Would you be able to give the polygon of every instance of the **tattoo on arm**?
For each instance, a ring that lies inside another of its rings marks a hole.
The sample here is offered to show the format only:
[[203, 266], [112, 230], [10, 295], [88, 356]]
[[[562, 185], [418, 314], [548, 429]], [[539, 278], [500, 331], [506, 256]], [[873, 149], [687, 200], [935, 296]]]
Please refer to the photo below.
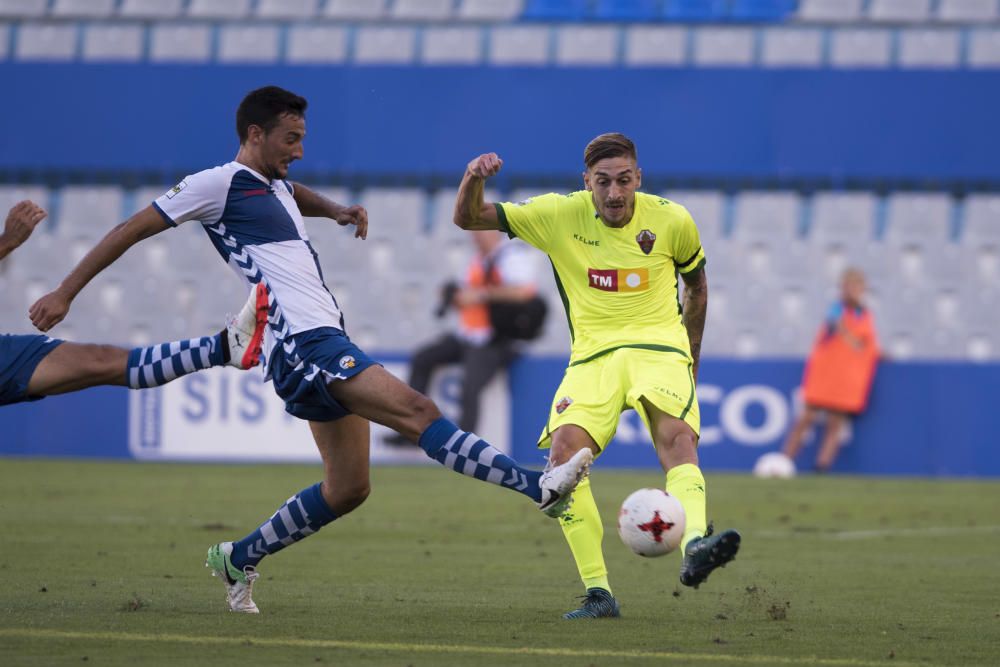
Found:
[[700, 357], [701, 345], [707, 313], [708, 291], [707, 279], [704, 269], [698, 269], [682, 275], [685, 285], [682, 313], [682, 320], [688, 334], [690, 349], [692, 357], [692, 371], [696, 380]]

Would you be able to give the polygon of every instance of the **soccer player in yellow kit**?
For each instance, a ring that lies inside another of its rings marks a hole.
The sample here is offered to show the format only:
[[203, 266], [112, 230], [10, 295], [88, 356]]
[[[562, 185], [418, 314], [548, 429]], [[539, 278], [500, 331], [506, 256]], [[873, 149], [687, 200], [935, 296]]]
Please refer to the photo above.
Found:
[[[468, 163], [457, 197], [454, 220], [463, 230], [499, 229], [548, 253], [566, 311], [572, 340], [570, 363], [552, 403], [549, 419], [539, 439], [539, 447], [549, 447], [552, 464], [562, 463], [586, 446], [597, 456], [613, 437], [622, 411], [635, 408], [650, 432], [660, 462], [666, 474], [666, 490], [682, 502], [686, 515], [680, 583], [697, 588], [713, 570], [733, 560], [740, 546], [740, 534], [731, 529], [714, 535], [706, 522], [705, 480], [698, 466], [697, 445], [700, 422], [695, 386], [707, 305], [705, 257], [694, 222], [685, 207], [660, 197], [638, 192], [642, 179], [633, 142], [620, 133], [596, 136], [585, 149], [584, 190], [568, 194], [547, 194], [515, 204], [484, 202], [484, 181], [498, 172], [504, 162], [494, 153], [483, 154]], [[560, 521], [587, 591], [582, 607], [563, 615], [567, 618], [618, 617], [620, 608], [611, 591], [601, 547], [603, 527], [587, 478], [576, 487], [570, 511]], [[686, 281], [683, 306], [678, 298], [677, 273]]]

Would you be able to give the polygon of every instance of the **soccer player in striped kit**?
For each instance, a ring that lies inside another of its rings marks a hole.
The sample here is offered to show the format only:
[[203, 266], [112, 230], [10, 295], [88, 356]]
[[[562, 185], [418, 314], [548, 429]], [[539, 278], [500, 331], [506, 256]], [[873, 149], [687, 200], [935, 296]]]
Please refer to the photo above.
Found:
[[[224, 330], [213, 336], [171, 342], [131, 350], [107, 345], [83, 344], [68, 342], [41, 335], [0, 334], [0, 406], [39, 400], [47, 396], [77, 391], [91, 387], [107, 385], [141, 389], [162, 385], [184, 375], [211, 367], [226, 365], [247, 369], [257, 365], [266, 319], [266, 291], [253, 292], [238, 316], [230, 320]], [[22, 201], [10, 209], [0, 240], [0, 259], [4, 258], [27, 240], [35, 228], [46, 216], [46, 212], [34, 202]]]
[[[544, 251], [550, 258], [566, 311], [572, 341], [570, 364], [552, 402], [549, 419], [539, 438], [539, 447], [551, 447], [550, 461], [560, 462], [588, 449], [598, 456], [614, 436], [622, 410], [636, 409], [649, 431], [666, 476], [665, 489], [681, 501], [686, 515], [680, 583], [697, 588], [714, 570], [736, 557], [741, 535], [730, 529], [714, 536], [707, 523], [705, 481], [698, 465], [697, 445], [700, 420], [695, 387], [707, 306], [705, 257], [694, 222], [684, 207], [662, 198], [637, 191], [642, 181], [634, 143], [622, 134], [612, 133], [596, 137], [584, 150], [584, 190], [568, 194], [547, 194], [514, 204], [484, 202], [484, 181], [499, 172], [503, 162], [494, 152], [481, 155], [469, 162], [457, 195], [454, 222], [465, 230], [499, 229]], [[569, 619], [619, 616], [619, 606], [611, 591], [601, 545], [604, 529], [587, 479], [576, 488], [573, 510], [560, 520], [587, 592], [582, 606], [564, 615]], [[683, 307], [678, 297], [676, 274], [680, 274], [686, 285]]]
[[542, 472], [526, 469], [488, 443], [445, 419], [432, 401], [386, 371], [350, 340], [341, 308], [325, 284], [317, 255], [310, 243], [302, 216], [328, 218], [343, 226], [354, 225], [356, 238], [365, 239], [369, 220], [363, 207], [340, 205], [287, 178], [290, 163], [302, 158], [307, 100], [284, 89], [270, 86], [249, 92], [236, 111], [236, 127], [241, 146], [234, 161], [189, 176], [105, 237], [65, 280], [61, 289], [43, 298], [32, 310], [34, 324], [44, 331], [63, 318], [73, 297], [95, 276], [137, 241], [192, 220], [199, 220], [217, 251], [249, 289], [264, 282], [268, 295], [268, 324], [262, 354], [265, 373], [292, 416], [307, 420], [324, 463], [324, 479], [292, 496], [255, 530], [241, 539], [211, 546], [206, 563], [225, 584], [231, 611], [259, 613], [251, 595], [260, 560], [306, 537], [358, 507], [369, 494], [369, 419], [393, 429], [425, 450], [429, 457], [461, 474], [513, 490], [532, 499], [545, 514], [558, 518], [569, 505], [573, 491], [593, 459], [588, 449]]

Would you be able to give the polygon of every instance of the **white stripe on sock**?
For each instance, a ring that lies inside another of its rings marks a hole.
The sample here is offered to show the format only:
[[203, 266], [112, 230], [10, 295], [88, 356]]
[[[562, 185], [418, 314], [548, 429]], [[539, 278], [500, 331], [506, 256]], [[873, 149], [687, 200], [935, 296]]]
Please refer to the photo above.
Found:
[[445, 444], [443, 448], [450, 451], [453, 444], [463, 435], [465, 435], [465, 431], [458, 430], [453, 434]]
[[180, 357], [181, 363], [186, 373], [191, 373], [197, 370], [192, 356], [191, 349], [180, 351]]
[[310, 519], [309, 515], [299, 497], [295, 495], [294, 500], [304, 521], [307, 525], [310, 523]]
[[468, 457], [471, 450], [474, 445], [480, 441], [479, 437], [472, 433], [469, 433], [469, 436], [465, 439], [460, 447], [459, 454]]
[[260, 530], [265, 541], [269, 545], [277, 544], [279, 540], [269, 520], [261, 526]]
[[299, 526], [297, 526], [287, 506], [282, 506], [277, 513], [285, 527], [286, 531], [290, 534], [292, 534], [299, 530]]

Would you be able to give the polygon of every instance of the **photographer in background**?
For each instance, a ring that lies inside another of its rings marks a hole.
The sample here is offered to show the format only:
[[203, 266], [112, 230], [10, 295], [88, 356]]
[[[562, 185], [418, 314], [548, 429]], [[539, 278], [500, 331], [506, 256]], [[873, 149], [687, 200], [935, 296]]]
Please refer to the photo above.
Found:
[[[450, 308], [458, 310], [458, 329], [437, 339], [416, 350], [412, 358], [409, 384], [419, 392], [426, 393], [433, 371], [443, 365], [461, 362], [463, 372], [459, 426], [468, 432], [477, 428], [480, 394], [499, 369], [505, 368], [517, 357], [518, 340], [531, 340], [540, 334], [546, 313], [545, 303], [537, 294], [534, 260], [521, 242], [506, 240], [500, 232], [491, 230], [472, 232], [478, 253], [471, 259], [462, 284], [449, 283], [444, 286], [437, 315], [442, 318]], [[386, 439], [391, 444], [404, 444], [408, 441], [395, 434]]]

